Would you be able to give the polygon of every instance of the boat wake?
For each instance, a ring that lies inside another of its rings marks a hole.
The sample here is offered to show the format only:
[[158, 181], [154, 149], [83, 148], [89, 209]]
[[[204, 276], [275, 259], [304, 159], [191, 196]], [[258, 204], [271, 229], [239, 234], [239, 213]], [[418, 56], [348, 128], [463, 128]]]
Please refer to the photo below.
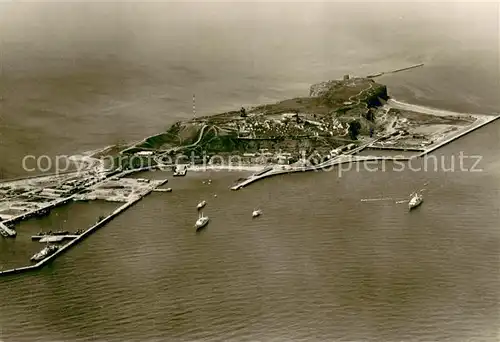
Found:
[[361, 199], [361, 202], [368, 202], [379, 201], [383, 201], [394, 200], [391, 198], [374, 198], [370, 199]]

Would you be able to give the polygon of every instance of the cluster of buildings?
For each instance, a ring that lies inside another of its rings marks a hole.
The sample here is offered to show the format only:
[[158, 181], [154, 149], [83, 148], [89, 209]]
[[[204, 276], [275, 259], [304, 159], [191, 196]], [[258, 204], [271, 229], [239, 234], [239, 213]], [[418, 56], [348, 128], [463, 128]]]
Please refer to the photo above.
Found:
[[263, 149], [258, 153], [244, 153], [242, 156], [242, 161], [251, 164], [272, 164], [287, 165], [291, 164], [295, 162], [299, 159], [299, 154], [294, 154], [287, 152], [271, 152], [267, 149]]
[[91, 170], [74, 176], [70, 178], [63, 176], [51, 176], [41, 180], [22, 180], [10, 184], [8, 183], [0, 187], [0, 220], [7, 220], [16, 217], [22, 217], [26, 218], [33, 215], [42, 216], [48, 213], [49, 209], [44, 209], [49, 207], [54, 203], [67, 200], [71, 196], [106, 178], [106, 174], [97, 170]]
[[152, 181], [148, 179], [138, 178], [111, 178], [107, 181], [99, 184], [75, 196], [75, 200], [80, 200], [84, 201], [93, 200], [104, 200], [114, 202], [128, 202], [134, 199], [145, 195], [158, 185], [161, 181]]
[[329, 136], [346, 135], [348, 130], [348, 124], [340, 122], [337, 118], [330, 118], [326, 120], [322, 118], [317, 121], [304, 118], [297, 113], [286, 113], [278, 117], [267, 116], [264, 120], [258, 120], [259, 116], [250, 117], [241, 124], [237, 125], [238, 136], [241, 138], [254, 139], [262, 139], [280, 137], [295, 137], [299, 136], [306, 137], [311, 137], [323, 135]]

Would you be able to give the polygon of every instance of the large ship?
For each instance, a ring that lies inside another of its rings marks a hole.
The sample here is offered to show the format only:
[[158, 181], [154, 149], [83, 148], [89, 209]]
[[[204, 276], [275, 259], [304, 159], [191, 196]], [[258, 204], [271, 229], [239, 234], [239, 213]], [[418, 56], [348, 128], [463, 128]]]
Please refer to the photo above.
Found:
[[410, 211], [411, 210], [419, 206], [423, 201], [423, 196], [419, 193], [416, 192], [412, 194], [410, 199], [408, 203], [408, 207]]
[[58, 249], [59, 251], [59, 246], [55, 245], [47, 245], [46, 247], [39, 252], [32, 256], [31, 261], [39, 261], [44, 259], [55, 253]]

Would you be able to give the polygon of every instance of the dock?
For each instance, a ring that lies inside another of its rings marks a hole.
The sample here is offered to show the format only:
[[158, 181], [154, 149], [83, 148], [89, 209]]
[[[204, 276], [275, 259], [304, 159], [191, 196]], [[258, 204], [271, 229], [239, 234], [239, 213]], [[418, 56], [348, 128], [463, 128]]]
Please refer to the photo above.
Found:
[[424, 148], [420, 147], [414, 147], [394, 146], [390, 146], [374, 145], [370, 145], [365, 149], [382, 150], [388, 150], [399, 151], [418, 152], [424, 152], [427, 150]]
[[[4, 276], [32, 271], [41, 268], [80, 242], [116, 217], [141, 200], [146, 196], [152, 192], [155, 188], [151, 188], [148, 192], [136, 197], [119, 207], [107, 216], [103, 218], [83, 232], [81, 235], [78, 235], [69, 242], [63, 246], [53, 254], [33, 265], [16, 268], [0, 271], [0, 276]], [[156, 187], [166, 184], [167, 180], [159, 181], [157, 182]]]
[[17, 233], [15, 230], [8, 227], [2, 222], [0, 222], [0, 234], [6, 237], [14, 237], [18, 234]]
[[59, 199], [58, 199], [49, 203], [49, 204], [35, 209], [25, 213], [12, 217], [7, 220], [3, 221], [3, 223], [16, 223], [20, 221], [22, 221], [28, 218], [39, 215], [42, 213], [69, 202], [72, 200], [73, 196], [65, 198]]

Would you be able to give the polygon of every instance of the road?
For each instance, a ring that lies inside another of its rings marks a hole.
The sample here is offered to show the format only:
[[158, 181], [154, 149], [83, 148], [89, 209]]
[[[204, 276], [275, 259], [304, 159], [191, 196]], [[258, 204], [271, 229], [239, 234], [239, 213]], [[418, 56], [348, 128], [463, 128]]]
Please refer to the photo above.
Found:
[[176, 152], [183, 149], [190, 148], [197, 146], [201, 141], [204, 135], [206, 128], [209, 127], [208, 130], [215, 130], [217, 129], [213, 126], [204, 125], [200, 130], [199, 136], [197, 140], [193, 143], [189, 145], [184, 146], [180, 146], [172, 148], [166, 151], [163, 151], [163, 153], [153, 158], [155, 162], [159, 165], [164, 165], [162, 161], [162, 157], [167, 154], [169, 154], [173, 152]]
[[360, 97], [362, 93], [369, 90], [373, 87], [372, 83], [370, 83], [368, 88], [361, 90], [358, 94], [350, 96], [348, 100], [352, 102], [353, 100], [353, 98], [358, 97], [356, 105], [360, 104], [361, 100], [359, 99], [359, 95]]

